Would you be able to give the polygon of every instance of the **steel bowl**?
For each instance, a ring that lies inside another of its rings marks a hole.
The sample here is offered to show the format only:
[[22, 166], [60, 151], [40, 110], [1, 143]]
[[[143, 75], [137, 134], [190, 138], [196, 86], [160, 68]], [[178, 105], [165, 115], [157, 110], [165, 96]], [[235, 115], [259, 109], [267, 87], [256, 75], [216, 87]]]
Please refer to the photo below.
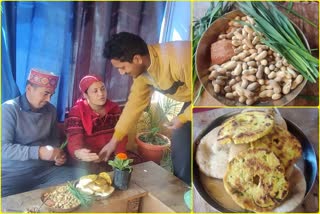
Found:
[[[210, 80], [208, 79], [209, 73], [208, 69], [211, 65], [211, 55], [210, 50], [211, 44], [217, 41], [219, 36], [222, 32], [226, 32], [229, 26], [228, 22], [233, 19], [237, 16], [245, 16], [242, 12], [238, 10], [230, 12], [219, 18], [208, 28], [202, 36], [199, 42], [196, 52], [196, 58], [195, 60], [197, 72], [198, 77], [202, 85], [209, 94], [213, 97], [219, 102], [224, 105], [233, 106], [241, 106], [246, 105], [237, 101], [228, 99], [221, 95], [215, 93], [213, 87]], [[304, 87], [307, 81], [306, 79], [288, 94], [283, 96], [280, 100], [274, 100], [262, 101], [254, 104], [260, 106], [282, 106], [287, 104], [295, 98], [301, 91]], [[292, 23], [297, 31], [298, 34], [310, 52], [310, 48], [306, 38], [300, 29], [293, 23]]]

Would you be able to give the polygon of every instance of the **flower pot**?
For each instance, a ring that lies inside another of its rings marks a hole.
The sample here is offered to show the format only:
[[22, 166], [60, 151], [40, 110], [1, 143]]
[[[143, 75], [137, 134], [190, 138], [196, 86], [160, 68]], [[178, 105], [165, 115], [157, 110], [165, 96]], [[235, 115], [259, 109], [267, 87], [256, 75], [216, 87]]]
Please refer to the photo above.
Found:
[[126, 170], [120, 170], [116, 168], [114, 170], [113, 181], [113, 185], [116, 189], [121, 190], [127, 190], [128, 188], [131, 177], [131, 175], [132, 171]]
[[158, 164], [160, 164], [160, 162], [163, 156], [164, 151], [170, 147], [170, 143], [171, 143], [170, 139], [163, 135], [158, 133], [157, 135], [167, 141], [167, 144], [163, 145], [155, 145], [148, 143], [144, 142], [138, 138], [140, 137], [140, 136], [145, 134], [148, 132], [145, 132], [137, 134], [136, 138], [136, 142], [138, 147], [138, 154], [142, 156], [144, 160], [148, 161], [152, 161]]

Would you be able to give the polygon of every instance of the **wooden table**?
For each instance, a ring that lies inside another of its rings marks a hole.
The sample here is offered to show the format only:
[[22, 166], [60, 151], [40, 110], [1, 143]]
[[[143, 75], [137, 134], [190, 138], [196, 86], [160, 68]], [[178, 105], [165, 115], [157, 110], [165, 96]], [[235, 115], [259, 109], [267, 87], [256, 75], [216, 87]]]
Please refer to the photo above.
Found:
[[[93, 202], [90, 208], [81, 207], [74, 212], [96, 213], [97, 212], [190, 212], [184, 202], [184, 194], [189, 188], [185, 183], [155, 163], [150, 161], [133, 166], [133, 170], [131, 179], [129, 189], [125, 191], [116, 190], [108, 199]], [[10, 212], [24, 211], [28, 208], [37, 207], [41, 205], [40, 195], [49, 188], [44, 188], [14, 195], [2, 198], [2, 212]], [[48, 212], [48, 209], [43, 205], [40, 212]]]
[[[305, 135], [313, 146], [318, 158], [318, 124], [319, 114], [317, 108], [303, 109], [297, 109], [288, 108], [284, 109], [278, 109], [283, 117], [295, 123], [298, 127], [302, 128]], [[215, 109], [201, 112], [193, 114], [193, 134], [194, 140], [199, 135], [201, 131], [205, 128], [216, 118], [224, 114], [235, 111], [237, 109], [228, 108], [230, 109]], [[319, 183], [317, 175], [317, 179], [310, 193], [303, 203], [293, 212], [318, 212], [319, 207], [318, 190], [318, 185]], [[193, 191], [194, 195], [194, 212], [219, 212], [208, 204], [200, 195], [194, 187]]]
[[[308, 82], [304, 88], [296, 98], [286, 105], [288, 106], [319, 106], [319, 89], [318, 87], [319, 83], [318, 79], [316, 83], [312, 83]], [[317, 51], [313, 51], [312, 54], [319, 59], [318, 53], [319, 45], [318, 41], [319, 35], [319, 31], [302, 20], [292, 15], [289, 15], [290, 20], [292, 20], [303, 32], [307, 39], [311, 49], [315, 49]], [[297, 12], [313, 22], [317, 24], [319, 23], [318, 10], [318, 2], [294, 2], [293, 6], [293, 10], [297, 11]], [[214, 98], [205, 90], [201, 94], [200, 99], [193, 105], [198, 106], [224, 106]], [[194, 2], [194, 16], [196, 20], [202, 17], [210, 6], [210, 2]], [[194, 87], [194, 99], [197, 94], [201, 82], [197, 81]]]

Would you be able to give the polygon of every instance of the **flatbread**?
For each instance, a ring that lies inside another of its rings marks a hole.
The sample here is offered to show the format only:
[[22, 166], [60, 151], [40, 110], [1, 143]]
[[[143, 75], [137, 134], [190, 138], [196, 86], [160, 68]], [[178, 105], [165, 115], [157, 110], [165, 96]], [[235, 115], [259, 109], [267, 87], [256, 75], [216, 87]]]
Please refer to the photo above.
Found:
[[292, 167], [301, 156], [302, 154], [302, 148], [300, 143], [295, 136], [294, 136], [288, 131], [279, 126], [275, 126], [271, 133], [259, 139], [252, 143], [251, 144], [252, 147], [257, 148], [269, 148], [279, 159], [281, 163], [284, 167], [287, 173], [287, 177], [289, 177], [292, 171]]
[[249, 143], [254, 141], [266, 135], [271, 132], [274, 126], [274, 119], [272, 115], [268, 113], [259, 111], [251, 111], [247, 112], [236, 114], [238, 115], [233, 116], [227, 120], [221, 125], [222, 127], [218, 133], [218, 140], [221, 144], [232, 143], [238, 144]]
[[229, 162], [227, 171], [223, 179], [224, 185], [227, 192], [238, 205], [244, 209], [257, 212], [263, 212], [270, 211], [273, 209], [283, 201], [287, 195], [289, 190], [289, 185], [285, 177], [284, 169], [275, 154], [269, 150], [265, 149], [249, 149], [240, 153], [233, 159]]
[[280, 213], [287, 212], [291, 212], [295, 209], [303, 202], [306, 191], [307, 186], [306, 183], [305, 178], [301, 170], [296, 166], [295, 166], [293, 170], [291, 177], [290, 175], [289, 182], [290, 190], [288, 195], [281, 205], [274, 209], [273, 212], [282, 212]]
[[260, 111], [265, 112], [269, 114], [273, 115], [274, 119], [274, 124], [283, 128], [287, 130], [287, 126], [286, 122], [277, 109], [266, 109], [254, 108], [256, 109], [248, 108], [250, 109], [245, 109], [241, 112], [243, 113], [245, 112]]
[[198, 146], [196, 156], [196, 160], [200, 170], [202, 172], [207, 176], [222, 179], [227, 169], [229, 149], [229, 145], [223, 145], [218, 143], [217, 138], [217, 134], [221, 127], [219, 126], [212, 130], [205, 136], [201, 140]]
[[235, 144], [231, 143], [230, 145], [230, 149], [228, 159], [228, 161], [230, 161], [235, 157], [241, 152], [246, 150], [250, 148], [250, 145], [248, 144]]

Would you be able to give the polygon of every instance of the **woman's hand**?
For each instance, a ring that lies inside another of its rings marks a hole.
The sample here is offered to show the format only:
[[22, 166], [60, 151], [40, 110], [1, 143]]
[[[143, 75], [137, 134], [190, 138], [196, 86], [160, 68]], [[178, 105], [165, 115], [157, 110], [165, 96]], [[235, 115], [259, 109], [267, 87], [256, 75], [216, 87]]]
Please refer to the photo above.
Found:
[[101, 149], [101, 151], [99, 153], [100, 159], [103, 161], [108, 161], [109, 158], [111, 154], [115, 151], [117, 144], [117, 140], [113, 138]]
[[75, 150], [74, 155], [75, 153], [76, 158], [82, 161], [90, 162], [95, 161], [95, 162], [99, 162], [99, 156], [95, 153], [91, 153], [89, 149], [86, 149], [85, 148], [81, 149]]

